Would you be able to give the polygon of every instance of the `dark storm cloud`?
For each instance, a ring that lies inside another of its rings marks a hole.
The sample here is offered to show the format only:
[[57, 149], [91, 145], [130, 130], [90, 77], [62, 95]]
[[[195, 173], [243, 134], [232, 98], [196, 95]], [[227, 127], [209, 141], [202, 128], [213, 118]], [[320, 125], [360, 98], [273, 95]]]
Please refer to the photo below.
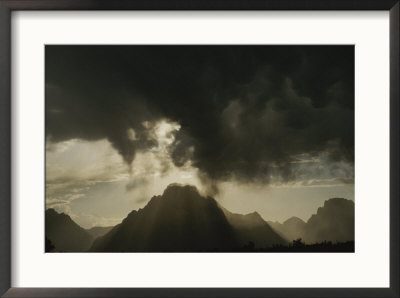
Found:
[[[156, 145], [156, 140], [149, 137], [147, 124], [162, 119], [168, 119], [181, 124], [181, 130], [175, 134], [175, 141], [170, 147], [170, 155], [176, 165], [181, 167], [189, 159], [208, 179], [225, 180], [233, 178], [244, 181], [260, 180], [266, 182], [274, 175], [287, 181], [296, 179], [296, 171], [292, 171], [296, 156], [306, 153], [313, 157], [325, 152], [332, 160], [353, 163], [354, 147], [354, 52], [353, 46], [46, 46], [46, 135], [56, 142], [73, 138], [92, 140], [106, 137], [130, 165], [137, 150], [146, 150]], [[132, 127], [136, 138], [131, 138], [127, 132]]]

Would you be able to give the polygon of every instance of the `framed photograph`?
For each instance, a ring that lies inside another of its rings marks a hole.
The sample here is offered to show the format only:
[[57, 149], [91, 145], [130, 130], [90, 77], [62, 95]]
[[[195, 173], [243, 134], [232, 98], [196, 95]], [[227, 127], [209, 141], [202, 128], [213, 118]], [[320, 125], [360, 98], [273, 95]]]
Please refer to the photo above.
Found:
[[399, 297], [399, 1], [210, 1], [76, 1], [9, 0], [0, 2], [0, 111], [1, 115], [0, 236], [0, 294], [4, 297]]

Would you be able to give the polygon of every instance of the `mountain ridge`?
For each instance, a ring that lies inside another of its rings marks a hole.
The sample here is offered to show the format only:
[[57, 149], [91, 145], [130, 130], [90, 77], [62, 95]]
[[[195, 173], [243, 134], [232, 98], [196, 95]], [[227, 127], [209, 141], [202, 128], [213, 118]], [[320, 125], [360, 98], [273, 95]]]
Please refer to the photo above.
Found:
[[45, 233], [46, 239], [50, 240], [54, 247], [54, 251], [59, 252], [79, 252], [88, 250], [91, 245], [93, 241], [93, 237], [84, 229], [72, 220], [70, 216], [64, 213], [60, 213], [56, 212], [53, 208], [48, 208], [45, 213]]
[[202, 197], [194, 186], [179, 186], [174, 184], [167, 187], [162, 196], [154, 196], [144, 208], [137, 211], [132, 211], [120, 224], [105, 235], [96, 239], [89, 251], [157, 251], [161, 252], [172, 251], [194, 251], [225, 250], [237, 245], [236, 240], [233, 236], [234, 231], [217, 205], [216, 201], [210, 197]]
[[318, 208], [316, 213], [311, 215], [309, 219], [305, 222], [299, 218], [294, 216], [289, 218], [282, 223], [278, 222], [268, 222], [281, 236], [290, 241], [300, 238], [306, 243], [313, 243], [325, 241], [340, 242], [354, 240], [354, 202], [344, 198], [331, 198], [324, 201], [324, 205]]
[[[78, 225], [67, 215], [63, 213], [59, 214], [54, 209], [46, 209], [46, 236], [55, 247], [55, 251], [127, 252], [190, 252], [213, 251], [243, 251], [244, 248], [261, 249], [287, 245], [293, 240], [300, 238], [307, 243], [330, 240], [326, 233], [338, 237], [333, 241], [349, 241], [354, 240], [354, 225], [352, 234], [348, 225], [354, 222], [354, 202], [345, 199], [335, 198], [325, 201], [323, 206], [318, 208], [317, 212], [306, 222], [294, 216], [289, 218], [282, 223], [277, 222], [265, 221], [257, 211], [246, 214], [231, 213], [211, 197], [201, 195], [195, 186], [187, 185], [171, 184], [164, 191], [162, 195], [153, 196], [145, 206], [137, 210], [132, 210], [120, 223], [113, 227], [96, 227], [85, 230]], [[71, 234], [64, 231], [72, 230], [76, 231]], [[58, 221], [53, 219], [58, 214]], [[64, 237], [64, 243], [59, 240]], [[344, 223], [340, 222], [345, 216]], [[70, 246], [66, 245], [69, 240]], [[61, 226], [65, 224], [67, 228]]]

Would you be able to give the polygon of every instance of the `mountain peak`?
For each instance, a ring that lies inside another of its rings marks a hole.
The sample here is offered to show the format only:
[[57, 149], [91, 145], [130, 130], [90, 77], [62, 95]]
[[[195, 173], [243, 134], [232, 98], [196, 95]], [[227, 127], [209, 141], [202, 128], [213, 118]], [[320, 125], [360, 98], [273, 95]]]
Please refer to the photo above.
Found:
[[284, 225], [288, 225], [301, 224], [305, 224], [305, 222], [301, 219], [295, 216], [293, 216], [283, 222]]
[[306, 242], [319, 242], [324, 240], [337, 241], [345, 241], [354, 240], [354, 201], [342, 198], [332, 198], [325, 201], [323, 207], [318, 208], [316, 213], [311, 216], [307, 222], [308, 230], [307, 237], [305, 237]]
[[255, 211], [246, 215], [248, 216], [248, 217], [261, 222], [265, 222], [261, 215], [257, 212]]
[[170, 184], [164, 191], [161, 196], [156, 196], [152, 198], [149, 205], [153, 206], [159, 201], [163, 201], [162, 205], [165, 206], [165, 204], [179, 206], [183, 207], [187, 204], [201, 204], [205, 201], [209, 201], [213, 204], [217, 204], [215, 200], [211, 198], [207, 197], [203, 197], [199, 192], [196, 187], [192, 185]]
[[330, 198], [324, 202], [324, 207], [329, 206], [333, 206], [353, 205], [354, 203], [353, 201], [348, 199], [342, 198]]
[[46, 212], [52, 213], [56, 213], [55, 209], [53, 208], [49, 208], [45, 210], [47, 211]]
[[46, 217], [50, 217], [52, 218], [57, 217], [61, 219], [62, 218], [63, 220], [72, 222], [72, 221], [71, 217], [67, 214], [63, 212], [59, 213], [53, 208], [48, 208], [45, 213]]
[[214, 199], [202, 197], [194, 186], [173, 184], [167, 187], [161, 196], [154, 196], [144, 208], [136, 212], [131, 212], [119, 225], [103, 236], [96, 239], [90, 251], [125, 251], [160, 252], [177, 251], [181, 252], [190, 251], [199, 251], [226, 250], [240, 246], [235, 236], [235, 232], [228, 222], [223, 213]]
[[46, 210], [46, 214], [49, 215], [54, 215], [52, 216], [57, 215], [67, 215], [64, 213], [59, 213], [53, 208], [49, 208], [47, 209]]
[[200, 196], [199, 192], [195, 186], [191, 185], [186, 185], [175, 183], [173, 183], [168, 185], [166, 189], [164, 191], [162, 196], [165, 197], [174, 196], [178, 196], [180, 197], [189, 195], [194, 196], [192, 195]]
[[93, 240], [92, 235], [85, 230], [73, 221], [70, 216], [64, 213], [59, 213], [54, 209], [51, 208], [47, 209], [45, 214], [46, 238], [50, 240], [55, 247], [55, 251], [61, 252], [64, 251], [75, 252], [79, 252], [87, 250], [91, 245]]

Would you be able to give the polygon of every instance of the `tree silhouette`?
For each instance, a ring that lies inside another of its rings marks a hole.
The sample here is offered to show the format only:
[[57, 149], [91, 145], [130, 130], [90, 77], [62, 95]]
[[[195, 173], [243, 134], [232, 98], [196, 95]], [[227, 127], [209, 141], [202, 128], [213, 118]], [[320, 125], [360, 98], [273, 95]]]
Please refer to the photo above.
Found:
[[302, 238], [297, 238], [299, 239], [293, 240], [293, 247], [303, 247], [305, 245], [302, 241]]

